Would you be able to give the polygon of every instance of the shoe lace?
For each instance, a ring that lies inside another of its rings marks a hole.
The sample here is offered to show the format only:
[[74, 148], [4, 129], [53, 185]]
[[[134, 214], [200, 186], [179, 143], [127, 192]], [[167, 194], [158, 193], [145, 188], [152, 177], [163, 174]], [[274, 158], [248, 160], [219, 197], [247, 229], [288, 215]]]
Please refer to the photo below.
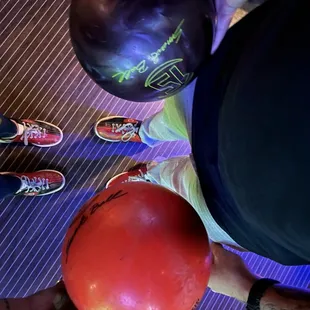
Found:
[[21, 190], [27, 192], [25, 193], [39, 192], [44, 191], [49, 189], [49, 181], [47, 178], [43, 178], [37, 177], [30, 178], [26, 176], [21, 176], [22, 184], [22, 188]]
[[142, 181], [140, 180], [144, 181], [148, 181], [146, 177], [145, 173], [143, 173], [141, 169], [137, 170], [139, 171], [139, 173], [135, 175], [131, 175], [133, 176], [129, 175], [128, 177], [128, 181], [131, 182]]
[[[139, 128], [135, 126], [131, 123], [127, 123], [116, 129], [114, 131], [117, 133], [121, 132], [122, 133], [122, 137], [121, 138], [123, 142], [127, 142], [132, 138], [138, 133]], [[112, 125], [115, 126], [115, 124]]]
[[29, 139], [37, 138], [45, 138], [46, 136], [46, 129], [41, 127], [40, 126], [35, 124], [31, 124], [23, 122], [24, 128], [23, 135], [22, 133], [21, 139], [27, 147]]

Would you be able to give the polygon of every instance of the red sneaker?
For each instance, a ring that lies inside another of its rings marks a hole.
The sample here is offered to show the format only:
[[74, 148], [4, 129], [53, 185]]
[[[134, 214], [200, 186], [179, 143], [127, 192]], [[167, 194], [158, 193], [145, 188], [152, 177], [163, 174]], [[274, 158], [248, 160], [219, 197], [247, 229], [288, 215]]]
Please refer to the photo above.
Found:
[[109, 117], [101, 119], [95, 124], [95, 132], [98, 137], [106, 141], [113, 142], [141, 142], [141, 139], [138, 133], [142, 122], [134, 119], [115, 116], [117, 117]]
[[26, 145], [30, 144], [35, 146], [42, 147], [51, 147], [56, 145], [60, 143], [63, 138], [63, 134], [60, 128], [50, 123], [44, 121], [34, 120], [20, 119], [22, 120], [15, 119], [11, 120], [16, 123], [18, 130], [18, 134], [14, 137], [9, 139], [5, 139], [1, 138], [0, 143], [22, 142]]
[[52, 194], [57, 192], [61, 190], [65, 185], [65, 178], [62, 173], [52, 170], [42, 170], [37, 172], [29, 173], [14, 173], [8, 172], [0, 173], [1, 175], [8, 174], [17, 177], [21, 180], [21, 188], [14, 195], [35, 196], [42, 196]]
[[126, 172], [121, 173], [115, 176], [108, 181], [106, 185], [106, 189], [112, 186], [120, 183], [135, 182], [151, 182], [147, 179], [146, 175], [148, 168], [149, 163], [142, 163], [133, 167]]

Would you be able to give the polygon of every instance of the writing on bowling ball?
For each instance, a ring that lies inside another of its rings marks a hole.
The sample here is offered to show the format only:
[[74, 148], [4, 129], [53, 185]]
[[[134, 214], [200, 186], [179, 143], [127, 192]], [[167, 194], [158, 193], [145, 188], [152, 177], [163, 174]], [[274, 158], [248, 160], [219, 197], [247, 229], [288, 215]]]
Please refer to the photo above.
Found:
[[166, 50], [169, 45], [175, 42], [177, 44], [179, 41], [183, 32], [182, 28], [181, 28], [184, 22], [184, 19], [183, 19], [178, 26], [176, 30], [162, 46], [155, 52], [151, 53], [151, 55], [147, 58], [155, 64], [157, 64], [158, 63], [160, 54]]
[[200, 303], [200, 299], [198, 299], [192, 307], [191, 310], [197, 310], [198, 307]]
[[[159, 99], [166, 97], [168, 95], [172, 96], [173, 94], [178, 92], [181, 88], [187, 85], [191, 80], [193, 76], [193, 73], [183, 73], [176, 65], [184, 60], [181, 58], [176, 58], [168, 61], [162, 64], [152, 71], [147, 78], [145, 82], [145, 87], [149, 87], [161, 92], [163, 92], [163, 94]], [[160, 55], [165, 52], [169, 45], [173, 43], [178, 44], [180, 39], [183, 32], [182, 26], [185, 20], [183, 19], [178, 26], [174, 32], [163, 44], [158, 50], [152, 53], [145, 59], [135, 66], [134, 66], [127, 70], [119, 72], [113, 75], [112, 78], [118, 78], [118, 82], [122, 84], [125, 80], [129, 80], [132, 74], [136, 72], [142, 74], [149, 70], [149, 66], [147, 64], [147, 60], [154, 64], [158, 64]]]
[[124, 196], [128, 194], [129, 193], [122, 191], [124, 190], [120, 190], [115, 193], [109, 195], [107, 199], [97, 202], [95, 197], [83, 208], [82, 209], [79, 215], [75, 218], [73, 222], [70, 226], [70, 228], [75, 224], [78, 222], [78, 225], [77, 225], [68, 241], [66, 247], [66, 264], [68, 261], [69, 253], [73, 243], [77, 235], [77, 234], [83, 225], [88, 221], [90, 217], [96, 213], [100, 208], [113, 200], [117, 199]]
[[150, 73], [145, 82], [145, 87], [149, 87], [159, 91], [163, 93], [163, 95], [158, 97], [160, 99], [164, 98], [168, 95], [171, 96], [178, 92], [181, 88], [186, 86], [191, 80], [193, 76], [193, 73], [189, 73], [183, 74], [176, 65], [184, 60], [180, 58], [179, 59], [175, 59], [168, 61], [161, 65]]
[[118, 82], [121, 83], [125, 80], [127, 80], [130, 78], [131, 74], [132, 73], [136, 72], [136, 71], [141, 74], [145, 72], [149, 69], [146, 64], [146, 60], [142, 60], [139, 64], [125, 71], [117, 73], [112, 76], [112, 78], [119, 77]]

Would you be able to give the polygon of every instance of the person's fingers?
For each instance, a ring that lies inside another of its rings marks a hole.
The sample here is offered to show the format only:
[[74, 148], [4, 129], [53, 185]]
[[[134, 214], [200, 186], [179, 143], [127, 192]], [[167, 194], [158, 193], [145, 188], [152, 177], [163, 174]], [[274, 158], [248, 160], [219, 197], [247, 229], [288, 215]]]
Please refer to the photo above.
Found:
[[217, 250], [223, 248], [223, 246], [219, 243], [212, 242], [210, 245], [212, 252], [215, 251], [219, 251]]
[[213, 256], [213, 263], [216, 263], [223, 252], [223, 250], [225, 251], [222, 245], [218, 243], [211, 243], [211, 249]]
[[61, 281], [58, 281], [55, 287], [58, 289], [65, 289], [65, 285], [63, 281], [64, 280], [59, 280]]

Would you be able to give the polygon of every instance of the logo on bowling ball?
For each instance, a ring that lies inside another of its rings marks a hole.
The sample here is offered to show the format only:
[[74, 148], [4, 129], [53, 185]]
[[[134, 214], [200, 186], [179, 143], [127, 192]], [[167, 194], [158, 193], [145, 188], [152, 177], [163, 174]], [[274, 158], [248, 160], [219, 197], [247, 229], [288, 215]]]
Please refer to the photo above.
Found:
[[[177, 65], [183, 61], [182, 57], [167, 61], [160, 65], [150, 73], [145, 82], [145, 87], [149, 87], [154, 89], [163, 93], [163, 95], [158, 97], [159, 99], [174, 95], [176, 93], [182, 88], [186, 86], [192, 79], [194, 74], [192, 73], [183, 73]], [[130, 78], [133, 73], [137, 73], [142, 74], [148, 71], [149, 67], [147, 64], [147, 60], [154, 64], [158, 64], [160, 55], [165, 52], [168, 47], [173, 43], [178, 44], [181, 38], [183, 31], [182, 27], [185, 21], [184, 18], [179, 24], [175, 31], [168, 39], [158, 50], [150, 54], [147, 58], [143, 60], [138, 64], [124, 71], [118, 72], [111, 77], [113, 78], [117, 78], [119, 83], [122, 83]]]
[[181, 70], [178, 68], [177, 64], [181, 63], [184, 59], [178, 58], [179, 59], [174, 59], [166, 62], [151, 72], [145, 82], [145, 87], [149, 87], [164, 93], [163, 95], [158, 98], [165, 97], [168, 95], [171, 96], [178, 92], [181, 88], [186, 86], [191, 80], [193, 76], [193, 73], [189, 73], [183, 74]]

